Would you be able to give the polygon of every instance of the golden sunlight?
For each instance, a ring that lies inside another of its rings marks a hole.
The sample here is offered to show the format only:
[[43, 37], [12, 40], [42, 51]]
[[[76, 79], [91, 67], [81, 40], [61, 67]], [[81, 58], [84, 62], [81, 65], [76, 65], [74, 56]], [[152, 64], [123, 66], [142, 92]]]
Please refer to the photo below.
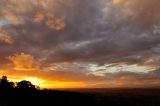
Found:
[[36, 85], [43, 89], [44, 88], [54, 88], [52, 89], [57, 88], [80, 88], [85, 87], [85, 83], [83, 82], [79, 82], [65, 81], [55, 81], [45, 80], [35, 77], [23, 77], [19, 78], [15, 77], [8, 77], [9, 80], [14, 82], [18, 82], [22, 80], [26, 80], [29, 81], [35, 85]]
[[25, 80], [29, 81], [35, 85], [42, 87], [46, 87], [44, 85], [45, 82], [46, 84], [45, 80], [40, 79], [36, 77], [20, 77], [20, 78], [16, 76], [14, 77], [8, 77], [9, 80], [14, 82], [18, 82], [24, 80]]
[[[53, 81], [49, 82], [43, 85], [48, 88], [54, 88], [52, 89], [57, 88], [81, 88], [86, 87], [86, 84], [83, 82], [72, 82], [66, 81], [68, 82], [60, 81]], [[43, 88], [43, 87], [42, 86], [42, 88]]]

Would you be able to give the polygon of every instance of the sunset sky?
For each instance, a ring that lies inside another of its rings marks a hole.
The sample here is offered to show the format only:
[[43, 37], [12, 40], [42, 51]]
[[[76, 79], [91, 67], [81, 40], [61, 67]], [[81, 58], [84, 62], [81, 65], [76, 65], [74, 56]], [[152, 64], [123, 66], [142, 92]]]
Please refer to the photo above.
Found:
[[160, 0], [0, 0], [0, 76], [4, 75], [8, 76], [8, 79], [12, 81], [28, 80], [37, 85], [43, 88], [115, 88], [160, 87]]

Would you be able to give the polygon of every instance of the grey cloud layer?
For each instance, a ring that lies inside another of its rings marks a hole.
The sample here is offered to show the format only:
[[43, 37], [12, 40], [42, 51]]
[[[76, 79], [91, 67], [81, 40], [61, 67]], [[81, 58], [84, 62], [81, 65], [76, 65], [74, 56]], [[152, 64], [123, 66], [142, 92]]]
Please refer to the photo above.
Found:
[[[42, 65], [49, 65], [53, 63], [70, 62], [95, 63], [99, 64], [112, 63], [124, 63], [129, 65], [134, 64], [153, 66], [158, 67], [160, 58], [159, 56], [160, 46], [160, 27], [159, 29], [160, 21], [160, 12], [159, 14], [160, 6], [160, 0], [128, 0], [124, 3], [117, 4], [113, 4], [111, 0], [46, 0], [46, 2], [35, 0], [0, 0], [1, 7], [0, 16], [1, 16], [0, 20], [6, 23], [0, 27], [5, 30], [10, 37], [14, 40], [15, 44], [11, 45], [4, 44], [0, 45], [0, 49], [1, 57], [5, 62], [8, 62], [7, 57], [14, 54], [23, 52], [25, 53], [32, 54], [38, 61], [42, 60]], [[47, 15], [43, 13], [46, 13], [51, 14], [58, 17], [60, 16], [64, 16], [65, 28], [58, 30], [48, 28], [44, 23], [48, 20], [45, 18], [39, 22], [34, 22], [34, 17], [37, 12], [42, 13], [42, 15]], [[151, 59], [153, 61], [146, 62]]]

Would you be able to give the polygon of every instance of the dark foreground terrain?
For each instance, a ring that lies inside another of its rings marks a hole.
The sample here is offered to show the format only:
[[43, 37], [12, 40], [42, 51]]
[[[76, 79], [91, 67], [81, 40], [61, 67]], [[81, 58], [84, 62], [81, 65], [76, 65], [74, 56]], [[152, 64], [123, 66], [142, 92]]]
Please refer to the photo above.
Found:
[[64, 106], [114, 106], [160, 106], [160, 89], [92, 89], [71, 89], [51, 90], [42, 90], [37, 86], [32, 84], [31, 82], [23, 80], [19, 82], [16, 82], [16, 83], [8, 81], [6, 76], [2, 76], [0, 80], [0, 106]]
[[0, 106], [59, 106], [63, 105], [70, 106], [90, 106], [94, 105], [101, 106], [127, 106], [160, 106], [160, 90], [158, 89], [105, 89], [82, 89], [78, 91], [78, 89], [73, 90], [69, 91], [43, 90], [15, 90], [17, 89], [14, 90], [9, 92], [4, 94], [5, 93], [1, 93], [0, 98]]

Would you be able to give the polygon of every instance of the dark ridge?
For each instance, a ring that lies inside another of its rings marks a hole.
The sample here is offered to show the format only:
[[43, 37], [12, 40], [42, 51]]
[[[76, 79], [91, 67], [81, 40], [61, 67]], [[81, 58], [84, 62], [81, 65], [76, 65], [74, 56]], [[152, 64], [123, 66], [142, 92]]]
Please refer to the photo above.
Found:
[[64, 106], [62, 105], [69, 106], [122, 106], [160, 106], [160, 89], [137, 89], [139, 88], [133, 89], [102, 89], [98, 88], [86, 89], [67, 89], [55, 90], [45, 89], [41, 90], [38, 86], [34, 85], [30, 82], [24, 80], [16, 83], [8, 81], [6, 76], [3, 76], [0, 81], [0, 106]]

